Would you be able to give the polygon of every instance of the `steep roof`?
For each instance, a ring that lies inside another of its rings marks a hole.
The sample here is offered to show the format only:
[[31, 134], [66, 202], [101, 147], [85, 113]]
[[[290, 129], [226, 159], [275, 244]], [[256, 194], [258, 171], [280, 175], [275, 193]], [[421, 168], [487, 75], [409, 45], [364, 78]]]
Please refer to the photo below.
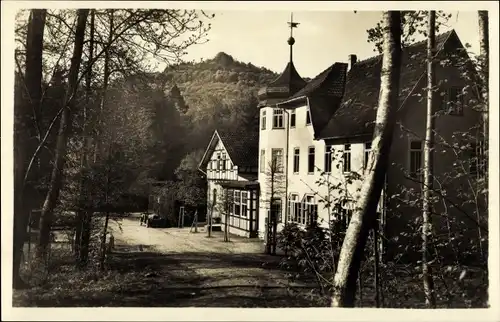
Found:
[[[365, 135], [371, 135], [373, 132], [379, 93], [380, 89], [380, 74], [382, 63], [382, 55], [378, 55], [359, 62], [353, 65], [347, 76], [344, 95], [340, 103], [340, 107], [336, 111], [327, 124], [318, 136], [318, 138], [330, 138], [351, 137]], [[403, 50], [401, 63], [400, 94], [399, 100], [400, 104], [404, 104], [406, 98], [415, 91], [419, 82], [425, 80], [426, 64], [426, 41], [422, 41], [411, 45]], [[436, 36], [436, 47], [440, 53], [449, 39], [459, 40], [457, 35], [454, 30]]]
[[246, 167], [257, 167], [258, 163], [258, 156], [259, 134], [258, 125], [247, 128], [242, 127], [233, 130], [221, 129], [215, 130], [211, 140], [199, 165], [199, 169], [203, 171], [207, 165], [208, 162], [220, 139], [227, 152], [229, 157], [236, 166], [240, 169]]
[[337, 62], [329, 67], [323, 71], [313, 79], [303, 88], [291, 97], [290, 100], [300, 97], [304, 96], [309, 97], [317, 95], [322, 96], [329, 96], [340, 97], [343, 95], [345, 82], [345, 77], [347, 68], [347, 64]]
[[319, 133], [334, 113], [340, 104], [341, 99], [344, 92], [345, 82], [346, 78], [347, 64], [337, 62], [326, 69], [313, 79], [303, 88], [296, 93], [291, 97], [277, 104], [279, 106], [284, 106], [293, 104], [301, 99], [307, 99], [309, 104], [312, 124], [316, 133]]
[[297, 71], [292, 61], [290, 61], [286, 66], [283, 72], [272, 82], [259, 90], [258, 95], [260, 101], [259, 106], [269, 105], [270, 104], [277, 100], [281, 100], [289, 97], [294, 94], [302, 88], [307, 84]]
[[257, 167], [258, 163], [258, 157], [259, 135], [258, 127], [249, 129], [241, 128], [241, 127], [235, 130], [217, 130], [219, 136], [227, 150], [228, 153], [231, 159], [239, 168], [244, 167]]

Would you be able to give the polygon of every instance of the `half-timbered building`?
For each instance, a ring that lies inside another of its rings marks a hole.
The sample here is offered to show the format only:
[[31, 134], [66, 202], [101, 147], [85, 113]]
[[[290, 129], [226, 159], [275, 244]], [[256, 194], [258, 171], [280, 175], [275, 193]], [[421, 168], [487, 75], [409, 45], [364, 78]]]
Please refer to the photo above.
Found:
[[259, 230], [258, 206], [259, 200], [259, 185], [257, 181], [258, 158], [257, 154], [258, 146], [258, 131], [244, 130], [228, 131], [220, 130], [215, 131], [201, 161], [199, 168], [207, 177], [207, 212], [212, 219], [212, 225], [220, 224], [223, 231], [227, 226], [232, 234], [248, 237], [256, 237]]

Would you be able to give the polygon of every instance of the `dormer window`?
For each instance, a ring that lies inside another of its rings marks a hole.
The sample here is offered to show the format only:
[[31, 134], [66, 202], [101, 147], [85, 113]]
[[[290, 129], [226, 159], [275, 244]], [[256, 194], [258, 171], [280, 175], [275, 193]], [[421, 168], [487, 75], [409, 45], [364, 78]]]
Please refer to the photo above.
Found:
[[284, 127], [284, 113], [282, 109], [274, 109], [273, 112], [273, 129], [283, 129]]
[[306, 125], [310, 125], [311, 124], [311, 120], [310, 109], [308, 108], [306, 112]]

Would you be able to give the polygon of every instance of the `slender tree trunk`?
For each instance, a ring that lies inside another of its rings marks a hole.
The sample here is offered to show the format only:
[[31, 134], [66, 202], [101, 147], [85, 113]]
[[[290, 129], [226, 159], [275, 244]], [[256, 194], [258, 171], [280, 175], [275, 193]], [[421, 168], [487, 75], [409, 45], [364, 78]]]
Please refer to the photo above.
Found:
[[[485, 209], [488, 209], [488, 180], [489, 140], [489, 59], [489, 24], [488, 11], [478, 11], [479, 25], [480, 57], [481, 70], [480, 75], [482, 79], [482, 83], [481, 94], [483, 102], [483, 111], [482, 116], [483, 120], [483, 138], [482, 142], [483, 146], [482, 150], [484, 155], [477, 155], [480, 159], [478, 163], [482, 173], [483, 173], [485, 179], [483, 185]], [[478, 227], [479, 242], [481, 249], [481, 255], [483, 255], [482, 248], [482, 235], [481, 228]], [[479, 211], [477, 220], [479, 221]], [[489, 214], [487, 211], [485, 215]]]
[[431, 222], [431, 217], [433, 205], [432, 199], [433, 181], [434, 181], [433, 172], [434, 135], [435, 127], [434, 109], [435, 71], [434, 57], [435, 51], [435, 11], [429, 11], [428, 17], [427, 60], [427, 104], [426, 127], [426, 135], [424, 145], [423, 166], [423, 205], [422, 214], [423, 218], [422, 229], [422, 273], [426, 307], [435, 308], [436, 304], [431, 264], [432, 260], [432, 254], [429, 250], [429, 241], [432, 237]]
[[[100, 113], [102, 114], [106, 100], [106, 96], [109, 82], [110, 70], [110, 47], [113, 41], [114, 27], [114, 9], [110, 9], [109, 12], [110, 17], [109, 18], [109, 32], [107, 42], [107, 46], [105, 50], [104, 57], [104, 65], [103, 86], [101, 95], [100, 108]], [[99, 138], [99, 134], [98, 133], [95, 142], [94, 161], [96, 163], [99, 156], [100, 150]], [[97, 133], [101, 131], [100, 127], [102, 122], [98, 121], [98, 128]]]
[[78, 77], [83, 49], [84, 37], [86, 22], [89, 10], [87, 9], [79, 9], [77, 16], [77, 24], [75, 36], [75, 44], [70, 69], [68, 87], [64, 101], [64, 108], [61, 116], [57, 139], [54, 164], [51, 176], [49, 189], [44, 202], [40, 222], [40, 235], [36, 252], [37, 259], [42, 260], [45, 258], [50, 240], [50, 231], [53, 217], [53, 213], [58, 199], [62, 181], [66, 150], [67, 140], [72, 120], [71, 110], [74, 105], [74, 98], [78, 84]]
[[105, 192], [105, 196], [104, 204], [106, 209], [106, 213], [103, 231], [101, 238], [100, 257], [99, 264], [100, 270], [104, 270], [105, 266], [106, 253], [106, 241], [109, 223], [110, 213], [109, 209], [111, 208], [110, 197], [111, 180], [110, 176], [111, 168], [112, 148], [112, 144], [113, 140], [111, 138], [109, 144], [107, 148], [105, 161], [106, 163], [106, 173]]
[[481, 75], [483, 84], [481, 91], [484, 107], [482, 115], [483, 117], [483, 133], [485, 141], [485, 152], [487, 152], [487, 147], [489, 132], [488, 128], [489, 112], [489, 28], [489, 24], [488, 11], [478, 11], [479, 23], [479, 30], [480, 52], [480, 56], [482, 69]]
[[360, 306], [362, 305], [363, 299], [363, 294], [362, 289], [363, 291], [363, 285], [362, 272], [361, 267], [358, 271], [358, 277], [357, 275], [358, 285], [358, 295]]
[[383, 13], [384, 31], [383, 57], [379, 98], [373, 139], [372, 143], [373, 151], [369, 166], [370, 171], [365, 176], [356, 208], [349, 224], [341, 250], [338, 266], [334, 279], [334, 291], [331, 303], [332, 307], [353, 307], [355, 302], [356, 282], [369, 230], [372, 226], [373, 221], [384, 184], [395, 121], [395, 115], [398, 105], [400, 71], [401, 59], [401, 13], [397, 11], [387, 11]]
[[[14, 223], [13, 256], [13, 288], [21, 288], [26, 285], [21, 278], [19, 273], [29, 217], [30, 209], [26, 206], [24, 198], [25, 190], [25, 182], [27, 149], [29, 121], [29, 114], [34, 113], [35, 122], [38, 120], [37, 115], [41, 101], [42, 89], [41, 90], [42, 71], [43, 34], [45, 26], [46, 14], [46, 9], [33, 9], [30, 14], [26, 44], [26, 63], [25, 78], [29, 108], [16, 109], [15, 114], [14, 145], [14, 190], [15, 194], [14, 201]], [[31, 113], [27, 111], [31, 109]]]
[[[88, 180], [88, 172], [90, 167], [89, 156], [91, 141], [89, 133], [90, 121], [89, 111], [91, 94], [92, 66], [89, 64], [86, 76], [86, 104], [84, 108], [83, 141], [81, 172], [82, 175], [80, 183], [80, 204], [77, 223], [76, 245], [75, 250], [79, 266], [85, 266], [87, 262], [88, 256], [90, 238], [91, 222], [92, 211], [91, 213], [88, 208], [89, 200], [90, 183]], [[95, 9], [90, 10], [90, 30], [89, 53], [88, 61], [93, 62], [94, 45]]]
[[[229, 225], [229, 201], [226, 199], [225, 212], [225, 226], [224, 237], [224, 241], [227, 242], [229, 241], [229, 231], [228, 233]], [[226, 197], [227, 199], [228, 195], [228, 192], [226, 192]]]
[[101, 245], [100, 256], [99, 267], [101, 271], [104, 270], [105, 266], [106, 252], [106, 240], [109, 223], [109, 219], [110, 215], [109, 211], [107, 211], [106, 214], [104, 226], [102, 235], [101, 240]]
[[379, 270], [380, 272], [379, 259], [379, 252], [378, 231], [379, 229], [378, 220], [373, 230], [373, 247], [374, 269], [374, 274], [375, 304], [378, 309], [381, 306], [380, 295], [381, 290], [380, 285], [380, 277]]

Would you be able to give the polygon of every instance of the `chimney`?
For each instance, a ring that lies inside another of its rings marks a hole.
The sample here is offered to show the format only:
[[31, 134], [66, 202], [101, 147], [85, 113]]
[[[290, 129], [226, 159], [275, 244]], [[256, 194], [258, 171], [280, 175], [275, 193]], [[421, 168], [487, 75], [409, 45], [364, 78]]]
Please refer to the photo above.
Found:
[[355, 54], [351, 54], [349, 55], [348, 56], [348, 70], [347, 68], [348, 72], [357, 61], [357, 56]]

